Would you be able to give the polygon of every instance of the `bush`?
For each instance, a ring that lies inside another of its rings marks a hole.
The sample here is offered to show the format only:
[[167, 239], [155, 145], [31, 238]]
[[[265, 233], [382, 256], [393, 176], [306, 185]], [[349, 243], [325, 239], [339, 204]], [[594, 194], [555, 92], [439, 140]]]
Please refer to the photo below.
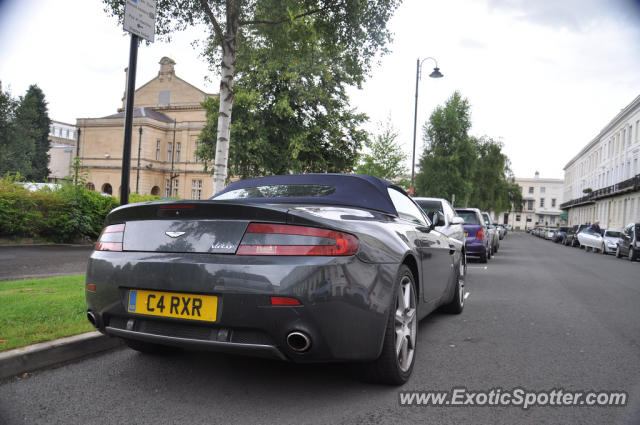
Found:
[[66, 184], [59, 189], [31, 192], [18, 184], [19, 176], [7, 176], [0, 180], [0, 237], [31, 237], [38, 236], [54, 242], [69, 242], [95, 240], [98, 236], [102, 229], [106, 215], [120, 204], [116, 198], [103, 196], [96, 192], [88, 190], [78, 185]]

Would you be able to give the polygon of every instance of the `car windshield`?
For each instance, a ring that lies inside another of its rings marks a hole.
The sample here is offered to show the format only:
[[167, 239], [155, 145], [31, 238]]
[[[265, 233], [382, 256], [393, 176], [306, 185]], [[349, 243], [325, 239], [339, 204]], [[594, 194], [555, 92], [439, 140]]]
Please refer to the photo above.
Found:
[[490, 225], [491, 223], [491, 221], [488, 214], [484, 213], [486, 214], [482, 214], [484, 221], [486, 225]]
[[303, 197], [320, 197], [329, 195], [335, 192], [335, 187], [326, 185], [296, 184], [281, 184], [279, 185], [274, 185], [250, 187], [243, 188], [223, 193], [212, 198], [218, 200], [225, 200], [249, 198], [270, 198]]
[[464, 224], [474, 225], [478, 225], [481, 224], [478, 220], [477, 216], [476, 215], [473, 211], [458, 211], [457, 209], [457, 214], [464, 220]]
[[424, 200], [415, 200], [418, 205], [427, 213], [435, 211], [442, 212], [442, 206], [440, 201]]
[[608, 231], [610, 230], [606, 231], [605, 232], [604, 236], [609, 237], [613, 237], [617, 238], [621, 237], [621, 232], [617, 231]]

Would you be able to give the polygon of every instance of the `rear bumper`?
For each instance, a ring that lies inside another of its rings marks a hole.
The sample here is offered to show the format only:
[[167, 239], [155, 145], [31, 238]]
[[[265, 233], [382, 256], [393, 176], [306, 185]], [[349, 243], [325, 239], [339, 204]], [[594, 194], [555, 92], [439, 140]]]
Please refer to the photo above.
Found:
[[[95, 315], [99, 331], [119, 337], [187, 348], [246, 354], [303, 362], [354, 360], [371, 360], [377, 358], [380, 352], [398, 264], [368, 264], [355, 257], [259, 257], [206, 254], [177, 254], [95, 251], [90, 258], [87, 273], [87, 283], [96, 284], [96, 292], [86, 291], [87, 308]], [[215, 295], [219, 298], [217, 322], [205, 322], [147, 316], [127, 312], [128, 289], [146, 289], [174, 292]], [[293, 331], [305, 332], [312, 340], [310, 349], [302, 354], [293, 350], [286, 344], [286, 336]], [[269, 299], [272, 295], [295, 297], [303, 306], [272, 306]]]
[[466, 251], [467, 255], [476, 256], [481, 256], [487, 254], [487, 248], [485, 245], [483, 240], [479, 240], [475, 238], [467, 238], [466, 243]]

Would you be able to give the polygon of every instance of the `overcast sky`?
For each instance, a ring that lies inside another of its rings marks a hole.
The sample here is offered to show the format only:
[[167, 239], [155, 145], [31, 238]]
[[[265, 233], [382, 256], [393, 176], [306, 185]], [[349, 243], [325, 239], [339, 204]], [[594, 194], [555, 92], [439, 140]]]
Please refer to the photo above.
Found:
[[[352, 106], [369, 115], [371, 122], [367, 129], [375, 131], [376, 123], [390, 118], [407, 153], [411, 154], [414, 109], [416, 58], [436, 57], [444, 79], [427, 78], [435, 63], [425, 60], [418, 105], [418, 150], [422, 149], [421, 128], [435, 106], [443, 103], [457, 89], [469, 100], [472, 107], [472, 135], [488, 135], [503, 142], [517, 177], [532, 177], [537, 169], [543, 177], [564, 178], [563, 167], [585, 145], [624, 107], [640, 94], [640, 0], [455, 0], [443, 1], [407, 0], [400, 7], [389, 25], [395, 36], [390, 54], [382, 58], [362, 90], [350, 90]], [[51, 119], [72, 123], [78, 118], [107, 116], [121, 105], [125, 81], [124, 68], [128, 65], [129, 40], [115, 19], [106, 15], [101, 0], [0, 0], [0, 78], [3, 90], [9, 89], [14, 96], [23, 95], [30, 84], [38, 84], [46, 94]], [[189, 43], [204, 31], [196, 29], [175, 36], [170, 44], [159, 42], [140, 46], [136, 86], [140, 86], [157, 75], [160, 57], [168, 56], [176, 60], [176, 75], [208, 92], [217, 93], [218, 79]]]

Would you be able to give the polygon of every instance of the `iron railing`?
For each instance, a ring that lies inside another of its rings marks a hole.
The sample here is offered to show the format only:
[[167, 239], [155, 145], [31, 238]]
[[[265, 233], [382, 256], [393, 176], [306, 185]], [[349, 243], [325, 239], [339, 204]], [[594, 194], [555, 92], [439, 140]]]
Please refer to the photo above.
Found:
[[609, 197], [614, 196], [620, 193], [634, 191], [640, 191], [640, 174], [639, 174], [631, 178], [607, 187], [602, 188], [589, 193], [582, 197], [571, 200], [560, 205], [560, 209], [566, 209], [576, 205], [592, 203], [595, 203], [596, 200]]

